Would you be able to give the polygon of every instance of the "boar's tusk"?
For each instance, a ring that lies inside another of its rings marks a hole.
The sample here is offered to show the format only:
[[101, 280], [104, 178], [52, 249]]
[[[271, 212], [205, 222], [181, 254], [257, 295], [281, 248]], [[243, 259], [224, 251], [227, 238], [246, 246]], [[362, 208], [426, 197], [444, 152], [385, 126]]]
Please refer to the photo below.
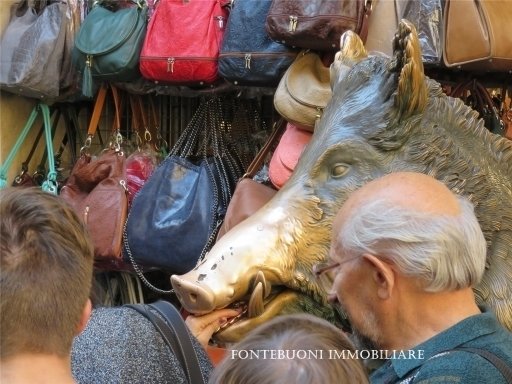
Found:
[[257, 284], [261, 282], [263, 286], [264, 289], [263, 294], [263, 298], [267, 298], [270, 295], [271, 291], [271, 284], [267, 282], [267, 281], [263, 272], [261, 271], [259, 271], [256, 276], [254, 283], [255, 288]]
[[251, 318], [256, 317], [260, 315], [264, 312], [263, 295], [263, 284], [259, 281], [256, 286], [251, 295], [248, 306], [248, 317]]

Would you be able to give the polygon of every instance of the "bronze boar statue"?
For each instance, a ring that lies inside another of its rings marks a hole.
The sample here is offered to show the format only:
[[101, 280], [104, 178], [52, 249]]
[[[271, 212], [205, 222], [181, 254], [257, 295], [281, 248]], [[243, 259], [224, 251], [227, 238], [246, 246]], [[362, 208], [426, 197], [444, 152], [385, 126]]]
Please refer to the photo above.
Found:
[[312, 265], [327, 258], [333, 218], [351, 192], [377, 177], [396, 171], [417, 171], [431, 175], [444, 183], [455, 192], [466, 196], [476, 205], [476, 213], [488, 243], [487, 268], [482, 282], [475, 290], [478, 302], [489, 306], [508, 329], [512, 330], [512, 142], [489, 132], [477, 114], [460, 100], [446, 96], [442, 91], [440, 84], [424, 75], [420, 47], [415, 28], [403, 19], [393, 42], [393, 57], [368, 56], [358, 36], [350, 31], [342, 36], [341, 47], [331, 68], [332, 99], [326, 108], [290, 179], [274, 198], [252, 216], [235, 227], [220, 239], [197, 267], [184, 275], [171, 277], [173, 288], [184, 307], [192, 313], [203, 314], [219, 308], [243, 305], [244, 312], [214, 336], [220, 342], [232, 342], [240, 339], [247, 331], [277, 315], [305, 311], [338, 323], [337, 311], [328, 304], [312, 273]]

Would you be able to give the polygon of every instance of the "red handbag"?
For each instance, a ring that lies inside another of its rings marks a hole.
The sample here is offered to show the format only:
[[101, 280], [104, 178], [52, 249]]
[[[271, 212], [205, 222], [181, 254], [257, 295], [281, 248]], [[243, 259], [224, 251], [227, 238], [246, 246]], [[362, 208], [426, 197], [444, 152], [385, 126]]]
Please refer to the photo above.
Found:
[[[141, 97], [142, 96], [130, 95], [130, 104], [132, 112], [132, 129], [135, 134], [137, 149], [126, 158], [126, 184], [128, 192], [128, 201], [130, 206], [135, 196], [153, 172], [158, 163], [157, 154], [152, 145], [151, 140], [152, 136], [149, 130], [144, 108]], [[143, 140], [140, 135], [139, 130], [140, 126], [144, 128]]]
[[140, 58], [140, 70], [144, 78], [152, 80], [183, 84], [198, 85], [213, 83], [218, 77], [218, 57], [224, 33], [228, 15], [227, 0], [160, 0], [155, 9], [149, 23]]

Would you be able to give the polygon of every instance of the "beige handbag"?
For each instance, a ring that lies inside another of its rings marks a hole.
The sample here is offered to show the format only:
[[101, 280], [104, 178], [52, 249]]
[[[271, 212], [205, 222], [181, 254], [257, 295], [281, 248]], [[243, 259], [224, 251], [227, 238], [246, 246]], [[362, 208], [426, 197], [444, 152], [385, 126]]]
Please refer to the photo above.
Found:
[[284, 74], [276, 90], [274, 97], [274, 106], [277, 111], [284, 119], [298, 127], [309, 131], [313, 131], [316, 123], [330, 99], [332, 94], [330, 84], [330, 73], [329, 68], [324, 65], [319, 55], [313, 52], [306, 51], [302, 51], [297, 57]]
[[447, 67], [461, 67], [465, 69], [481, 71], [501, 71], [506, 72], [512, 70], [512, 34], [510, 29], [512, 25], [512, 5], [508, 1], [486, 0], [447, 0], [444, 11], [445, 36], [444, 43], [444, 62]]

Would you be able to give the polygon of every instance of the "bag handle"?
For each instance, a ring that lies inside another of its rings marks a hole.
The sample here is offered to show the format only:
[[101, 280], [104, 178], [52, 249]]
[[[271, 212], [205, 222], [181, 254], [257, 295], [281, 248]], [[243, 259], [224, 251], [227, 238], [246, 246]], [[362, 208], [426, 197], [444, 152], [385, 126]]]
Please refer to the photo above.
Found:
[[[33, 109], [24, 127], [21, 131], [13, 147], [10, 152], [5, 161], [0, 168], [0, 189], [1, 189], [7, 186], [6, 177], [7, 172], [10, 168], [12, 162], [18, 153], [29, 132], [35, 121], [39, 111], [38, 104]], [[44, 127], [44, 121], [43, 124]]]
[[37, 147], [38, 147], [41, 138], [44, 132], [44, 122], [43, 122], [34, 141], [30, 151], [26, 159], [22, 163], [21, 171], [15, 178], [14, 183], [20, 183], [24, 174], [28, 173], [28, 167]]
[[163, 138], [155, 105], [154, 101], [152, 96], [149, 96], [149, 102], [151, 110], [151, 114], [153, 122], [153, 128], [156, 135], [156, 140], [154, 144], [155, 150], [159, 153], [161, 157], [166, 157], [168, 153], [168, 142]]
[[[36, 183], [39, 176], [44, 180], [46, 173], [45, 165], [47, 160], [48, 154], [48, 150], [45, 148], [44, 152], [34, 174], [31, 176], [36, 178]], [[53, 118], [53, 122], [51, 122], [52, 131], [51, 136], [51, 142], [53, 143], [57, 129], [61, 116], [61, 112], [60, 107], [51, 112], [50, 120]], [[67, 140], [65, 135], [62, 141]], [[39, 185], [42, 185], [42, 182], [40, 182]], [[54, 155], [54, 160], [56, 157]], [[53, 144], [52, 147], [53, 150]], [[44, 123], [43, 126], [44, 128]]]
[[139, 97], [135, 95], [129, 95], [129, 101], [131, 112], [131, 116], [132, 118], [131, 123], [131, 127], [132, 135], [135, 135], [135, 140], [136, 150], [139, 151], [141, 150], [142, 139], [140, 135], [139, 130], [141, 126], [141, 117], [138, 103], [135, 99]]
[[46, 179], [42, 186], [42, 190], [53, 194], [57, 194], [57, 181], [56, 183], [57, 174], [55, 168], [53, 153], [52, 130], [50, 118], [50, 113], [48, 105], [39, 102], [33, 109], [26, 123], [8, 156], [0, 168], [0, 189], [1, 189], [7, 186], [6, 175], [13, 161], [20, 149], [35, 121], [40, 111], [43, 116], [43, 120], [48, 157], [49, 169]]
[[[203, 376], [196, 351], [194, 347], [189, 333], [182, 317], [175, 307], [170, 303], [164, 300], [160, 300], [156, 302], [148, 305], [142, 304], [127, 305], [125, 306], [135, 310], [144, 316], [151, 322], [161, 335], [168, 346], [180, 362], [189, 384], [198, 384], [202, 383], [206, 384], [206, 380]], [[163, 319], [151, 311], [151, 309], [157, 312]]]
[[369, 18], [372, 12], [373, 7], [372, 2], [372, 0], [365, 0], [364, 5], [364, 12], [363, 16], [361, 29], [359, 35], [363, 43], [366, 43], [367, 38], [368, 34], [368, 30]]
[[120, 118], [121, 112], [121, 101], [116, 87], [102, 83], [98, 91], [92, 115], [90, 119], [87, 133], [87, 137], [83, 146], [79, 152], [82, 154], [88, 153], [93, 138], [98, 128], [99, 122], [104, 107], [108, 89], [110, 89], [112, 93], [115, 108], [114, 125], [114, 130], [120, 131], [121, 125]]
[[274, 125], [274, 129], [264, 145], [260, 150], [249, 166], [246, 173], [241, 178], [253, 178], [262, 166], [268, 154], [277, 142], [283, 133], [286, 126], [286, 121], [281, 117]]

